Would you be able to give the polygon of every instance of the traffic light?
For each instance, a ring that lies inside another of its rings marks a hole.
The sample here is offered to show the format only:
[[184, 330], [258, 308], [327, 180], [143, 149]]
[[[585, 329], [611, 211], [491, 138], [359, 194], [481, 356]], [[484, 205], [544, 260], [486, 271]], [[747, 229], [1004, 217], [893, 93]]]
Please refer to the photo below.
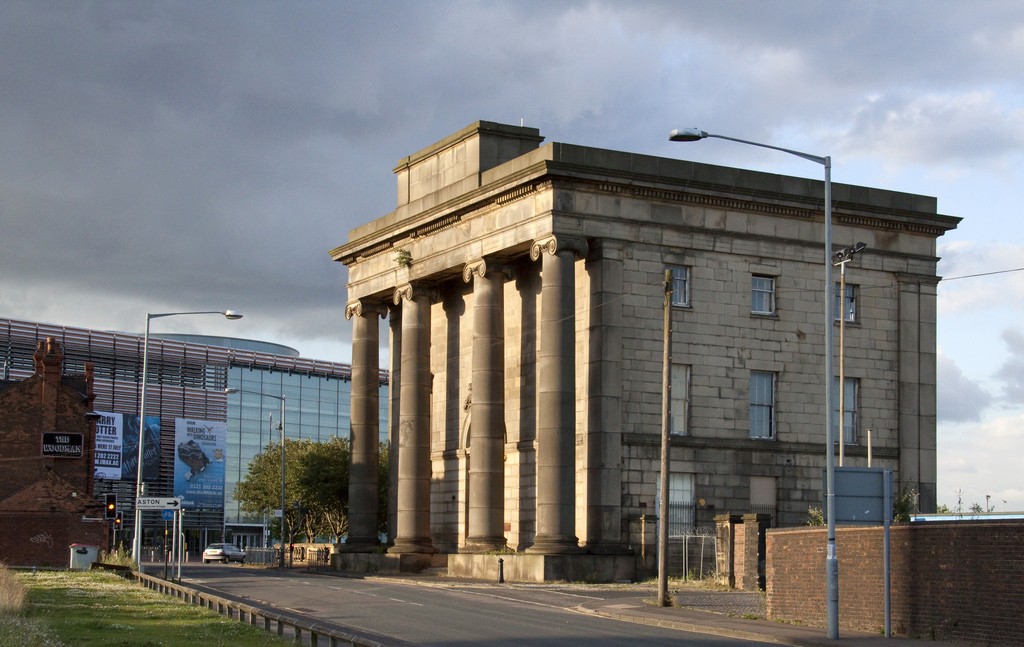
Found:
[[112, 493], [105, 495], [105, 502], [104, 517], [108, 520], [115, 520], [118, 515], [117, 510], [117, 495]]
[[123, 512], [117, 512], [114, 521], [114, 529], [118, 529], [122, 527], [123, 519]]

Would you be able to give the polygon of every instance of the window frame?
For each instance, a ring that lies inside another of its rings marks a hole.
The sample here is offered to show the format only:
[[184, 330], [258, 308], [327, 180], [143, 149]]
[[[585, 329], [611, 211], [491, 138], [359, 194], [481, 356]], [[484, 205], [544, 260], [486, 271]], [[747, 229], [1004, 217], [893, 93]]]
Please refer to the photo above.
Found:
[[[777, 372], [751, 370], [749, 378], [749, 432], [750, 438], [760, 440], [772, 440], [776, 439], [777, 421], [776, 417], [777, 393]], [[760, 393], [763, 389], [763, 385], [756, 384], [754, 380], [763, 378], [771, 381], [767, 391], [768, 399], [764, 402]], [[767, 426], [767, 433], [760, 433], [765, 422]], [[756, 415], [757, 412], [767, 411], [767, 416]]]
[[[844, 388], [846, 392], [843, 401], [844, 412], [842, 433], [840, 435], [839, 424], [839, 376], [834, 376], [833, 381], [832, 395], [833, 405], [830, 421], [834, 438], [841, 438], [845, 445], [859, 445], [858, 433], [859, 421], [859, 409], [860, 379], [856, 377], [844, 376]], [[850, 423], [847, 427], [847, 415], [850, 419]]]
[[[690, 364], [673, 363], [671, 367], [670, 410], [669, 431], [670, 435], [689, 436], [690, 386], [691, 388], [692, 367]], [[682, 427], [680, 431], [678, 425]]]
[[[848, 282], [845, 283], [845, 294], [842, 294], [843, 286], [842, 282], [835, 282], [833, 294], [833, 316], [835, 321], [840, 321], [840, 317], [845, 317], [845, 323], [855, 323], [859, 322], [858, 315], [859, 285]], [[848, 304], [849, 308], [843, 308]]]
[[[757, 315], [772, 315], [776, 314], [776, 277], [771, 275], [761, 274], [751, 274], [751, 313]], [[767, 282], [769, 289], [760, 288], [756, 285], [759, 280]], [[759, 302], [768, 301], [765, 305], [766, 309], [758, 309], [763, 304]]]
[[687, 308], [691, 306], [691, 269], [689, 266], [678, 265], [666, 267], [671, 273], [671, 290], [670, 305], [674, 307]]

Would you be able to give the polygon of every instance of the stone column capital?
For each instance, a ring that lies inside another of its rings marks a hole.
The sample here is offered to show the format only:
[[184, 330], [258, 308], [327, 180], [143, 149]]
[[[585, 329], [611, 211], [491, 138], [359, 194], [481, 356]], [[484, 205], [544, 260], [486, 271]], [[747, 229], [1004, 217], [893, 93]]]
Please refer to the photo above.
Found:
[[439, 293], [436, 288], [416, 283], [409, 283], [395, 287], [393, 298], [394, 305], [400, 305], [403, 300], [411, 300], [416, 298], [426, 297], [432, 304], [439, 300]]
[[471, 283], [475, 275], [476, 277], [485, 278], [487, 274], [494, 273], [500, 273], [504, 275], [506, 279], [512, 279], [512, 269], [510, 265], [499, 261], [489, 260], [486, 258], [481, 258], [469, 262], [464, 265], [462, 274], [464, 282]]
[[346, 304], [345, 313], [346, 319], [351, 319], [355, 316], [360, 316], [374, 315], [382, 317], [387, 316], [387, 309], [384, 303], [376, 299], [359, 299]]
[[546, 236], [536, 239], [531, 246], [530, 256], [532, 260], [536, 261], [546, 252], [553, 255], [561, 251], [572, 251], [578, 259], [587, 256], [588, 244], [585, 239], [574, 237], [551, 234]]

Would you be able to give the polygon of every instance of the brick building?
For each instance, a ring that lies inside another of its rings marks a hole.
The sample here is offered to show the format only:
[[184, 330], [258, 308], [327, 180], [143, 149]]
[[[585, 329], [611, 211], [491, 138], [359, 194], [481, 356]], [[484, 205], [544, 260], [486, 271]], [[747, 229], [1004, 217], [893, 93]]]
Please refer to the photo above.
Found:
[[[349, 550], [372, 549], [376, 543], [374, 497], [354, 494], [375, 487], [376, 391], [369, 388], [379, 364], [380, 318], [387, 318], [392, 381], [389, 430], [394, 456], [393, 553], [484, 553], [504, 547], [539, 555], [628, 553], [655, 535], [640, 519], [658, 511], [664, 329], [665, 271], [672, 275], [670, 534], [707, 523], [719, 512], [769, 514], [774, 525], [803, 524], [809, 506], [821, 506], [825, 449], [824, 215], [822, 182], [561, 143], [546, 143], [535, 128], [478, 122], [397, 163], [397, 209], [354, 230], [330, 255], [348, 267], [348, 315], [353, 321], [353, 455]], [[836, 183], [833, 187], [834, 251], [863, 240], [868, 245], [847, 268], [845, 292], [832, 291], [845, 325], [844, 412], [831, 412], [836, 435], [842, 418], [846, 466], [865, 465], [870, 449], [875, 465], [895, 470], [899, 491], [916, 491], [922, 511], [935, 507], [936, 459], [935, 404], [936, 240], [960, 221], [937, 213], [935, 198]]]
[[107, 548], [110, 523], [104, 520], [103, 504], [92, 496], [92, 472], [93, 424], [87, 416], [92, 409], [92, 374], [90, 365], [81, 375], [62, 375], [64, 354], [58, 342], [50, 339], [40, 342], [34, 355], [35, 373], [22, 381], [0, 381], [0, 463], [3, 467], [0, 483], [0, 560], [11, 566], [69, 566], [70, 546], [75, 543]]

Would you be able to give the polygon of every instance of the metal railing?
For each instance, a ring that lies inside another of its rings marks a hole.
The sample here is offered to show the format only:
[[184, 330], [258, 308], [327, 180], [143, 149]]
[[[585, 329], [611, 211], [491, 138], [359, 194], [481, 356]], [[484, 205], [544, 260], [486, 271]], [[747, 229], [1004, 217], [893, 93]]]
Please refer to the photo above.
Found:
[[361, 637], [338, 628], [332, 628], [308, 619], [292, 616], [273, 610], [235, 601], [188, 587], [177, 583], [136, 572], [132, 575], [140, 584], [152, 590], [175, 598], [187, 604], [204, 607], [239, 622], [262, 628], [267, 632], [283, 637], [291, 637], [295, 644], [313, 647], [346, 645], [352, 647], [384, 647], [383, 643]]

